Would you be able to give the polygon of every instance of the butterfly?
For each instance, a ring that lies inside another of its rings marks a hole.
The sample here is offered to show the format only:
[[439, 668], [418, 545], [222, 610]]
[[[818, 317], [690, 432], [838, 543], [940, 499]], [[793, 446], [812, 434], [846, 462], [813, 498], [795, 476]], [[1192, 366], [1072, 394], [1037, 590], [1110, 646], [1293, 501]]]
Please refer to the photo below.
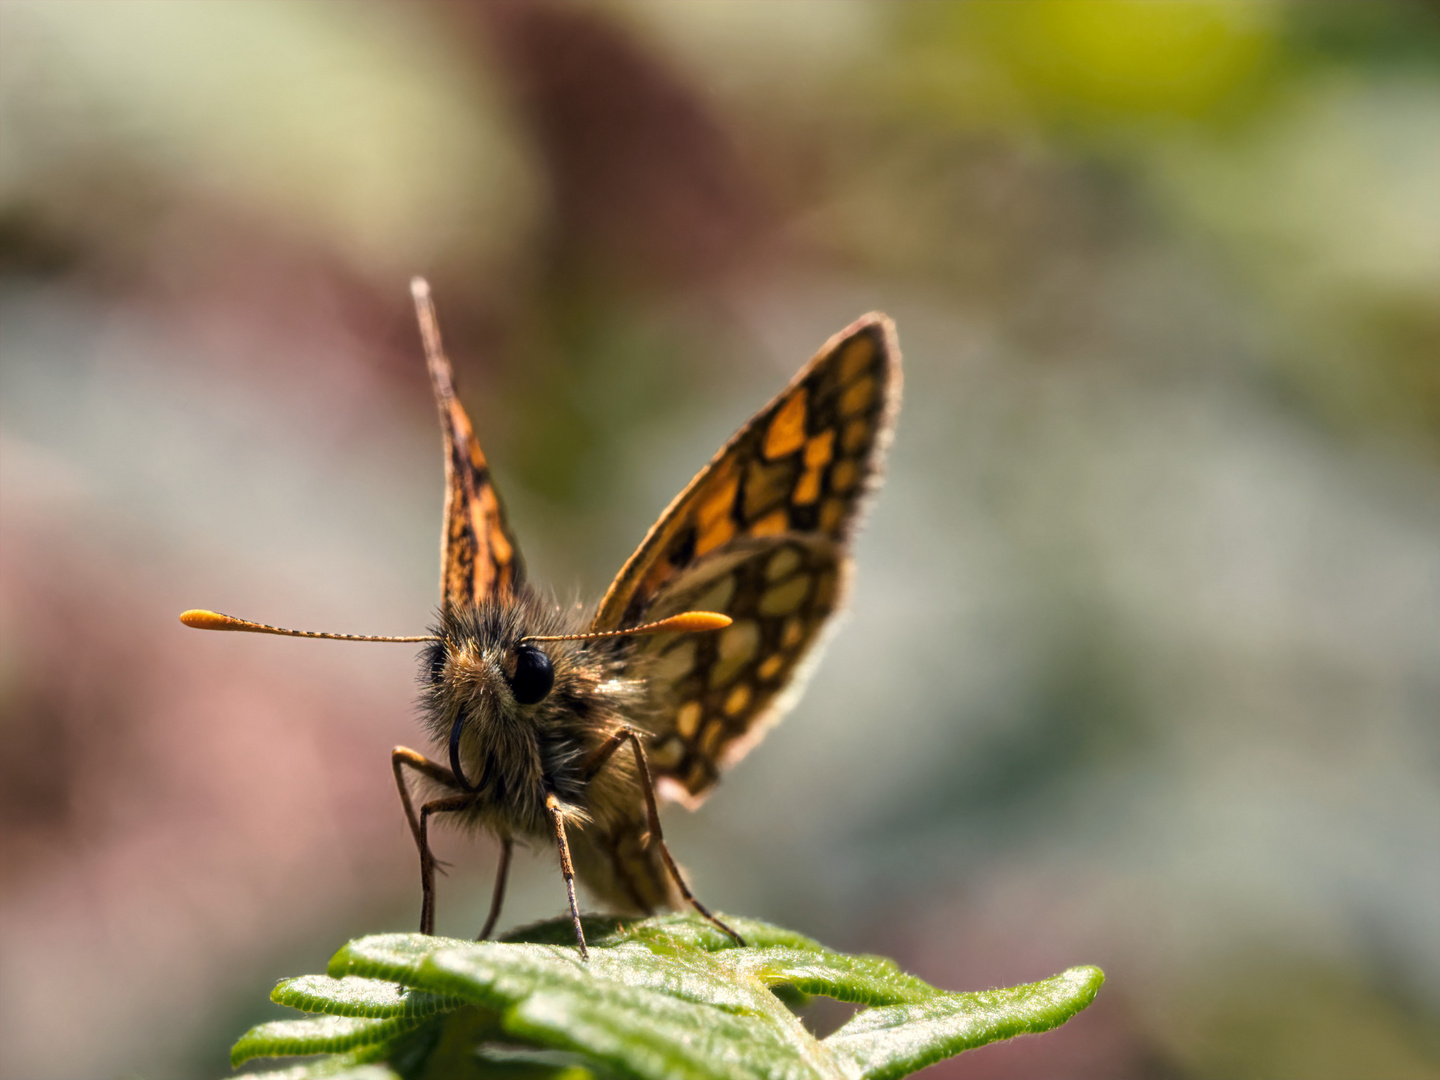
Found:
[[392, 770], [420, 861], [422, 892], [421, 933], [434, 933], [436, 861], [428, 844], [433, 819], [498, 837], [501, 855], [489, 912], [479, 938], [487, 938], [500, 916], [515, 840], [536, 839], [556, 847], [579, 952], [587, 955], [575, 889], [576, 877], [603, 903], [627, 914], [689, 905], [739, 943], [744, 941], [696, 898], [663, 839], [657, 795], [694, 809], [711, 793], [724, 769], [744, 756], [797, 698], [826, 627], [844, 602], [851, 574], [849, 548], [868, 495], [878, 486], [901, 395], [900, 358], [893, 323], [882, 314], [867, 315], [832, 337], [776, 397], [742, 426], [662, 513], [590, 615], [560, 606], [531, 584], [485, 457], [458, 396], [426, 281], [415, 278], [412, 291], [443, 433], [445, 476], [439, 619], [428, 635], [389, 637], [293, 631], [196, 608], [180, 616], [188, 627], [343, 640], [421, 642], [421, 712], [440, 761], [403, 746], [392, 751]]

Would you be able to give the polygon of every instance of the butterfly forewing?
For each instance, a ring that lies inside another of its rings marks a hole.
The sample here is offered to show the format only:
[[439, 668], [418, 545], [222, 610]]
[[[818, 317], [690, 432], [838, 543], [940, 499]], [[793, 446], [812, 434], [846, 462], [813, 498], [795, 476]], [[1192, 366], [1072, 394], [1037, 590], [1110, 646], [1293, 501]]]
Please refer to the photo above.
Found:
[[466, 413], [456, 397], [451, 366], [443, 353], [436, 351], [429, 356], [429, 367], [438, 405], [445, 445], [446, 496], [442, 538], [441, 583], [442, 606], [445, 613], [482, 601], [485, 597], [510, 595], [524, 580], [524, 566], [514, 537], [509, 528], [485, 458]]
[[688, 609], [715, 610], [731, 616], [735, 624], [716, 634], [657, 637], [644, 642], [631, 657], [635, 671], [646, 678], [655, 712], [650, 720], [652, 769], [668, 793], [694, 806], [706, 795], [724, 766], [738, 759], [780, 714], [824, 625], [842, 602], [848, 570], [847, 545], [880, 465], [900, 393], [899, 357], [890, 320], [872, 314], [833, 337], [778, 396], [739, 431], [669, 507], [612, 585], [592, 623], [595, 630], [616, 629]]

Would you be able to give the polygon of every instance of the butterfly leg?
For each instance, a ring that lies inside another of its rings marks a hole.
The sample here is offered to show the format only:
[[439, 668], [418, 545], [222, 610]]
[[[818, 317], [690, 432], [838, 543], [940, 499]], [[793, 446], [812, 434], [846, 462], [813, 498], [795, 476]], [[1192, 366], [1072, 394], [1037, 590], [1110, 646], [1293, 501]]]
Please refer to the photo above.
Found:
[[392, 767], [407, 820], [421, 858], [422, 874], [422, 932], [430, 933], [425, 927], [433, 922], [433, 870], [438, 867], [443, 872], [446, 864], [434, 859], [425, 840], [420, 819], [416, 814], [411, 796], [402, 770], [408, 767], [447, 787], [460, 790], [451, 770], [406, 747], [398, 746], [392, 750]]
[[476, 795], [466, 793], [430, 801], [422, 805], [419, 816], [419, 843], [421, 858], [422, 888], [422, 908], [420, 932], [429, 936], [434, 933], [435, 900], [434, 873], [436, 862], [428, 847], [428, 818], [435, 813], [462, 811], [474, 807], [476, 800]]
[[546, 808], [552, 820], [558, 848], [561, 867], [567, 890], [569, 905], [578, 946], [582, 959], [588, 959], [588, 953], [577, 904], [574, 880], [574, 872], [565, 827], [563, 812], [557, 797], [553, 793], [546, 796]]
[[421, 844], [421, 833], [420, 826], [404, 776], [402, 769], [408, 767], [450, 788], [461, 790], [451, 770], [406, 747], [398, 746], [392, 750], [392, 767], [406, 817], [417, 845]]
[[513, 839], [508, 836], [502, 836], [500, 859], [494, 886], [490, 909], [483, 927], [476, 940], [484, 940], [488, 939], [498, 919], [504, 900], [513, 849]]
[[639, 732], [627, 727], [619, 730], [595, 751], [582, 768], [582, 774], [587, 780], [595, 775], [623, 744], [629, 742], [635, 756], [646, 806], [647, 820], [651, 842], [657, 845], [666, 867], [686, 901], [704, 918], [733, 939], [742, 948], [746, 944], [741, 936], [713, 914], [695, 897], [670, 853], [663, 836], [651, 774]]

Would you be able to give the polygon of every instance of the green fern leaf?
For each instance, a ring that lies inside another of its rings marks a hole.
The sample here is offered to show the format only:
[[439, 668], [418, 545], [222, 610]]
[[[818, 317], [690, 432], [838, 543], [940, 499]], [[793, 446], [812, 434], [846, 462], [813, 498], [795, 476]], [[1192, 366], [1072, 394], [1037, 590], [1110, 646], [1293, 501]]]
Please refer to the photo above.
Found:
[[[987, 1042], [1054, 1028], [1090, 1004], [1104, 979], [1098, 968], [1077, 967], [1036, 984], [974, 993], [943, 992], [901, 971], [890, 959], [836, 953], [801, 935], [753, 920], [728, 919], [750, 944], [742, 948], [698, 917], [672, 915], [640, 921], [587, 919], [590, 960], [580, 960], [567, 919], [540, 924], [497, 942], [472, 942], [403, 933], [353, 940], [334, 956], [327, 975], [287, 980], [276, 987], [273, 999], [322, 1016], [261, 1025], [245, 1035], [231, 1053], [237, 1063], [257, 1056], [342, 1053], [293, 1076], [352, 1075], [343, 1070], [386, 1069], [377, 1076], [469, 1078], [612, 1077], [702, 1080], [845, 1078], [849, 1080], [889, 1080]], [[819, 994], [868, 1007], [827, 1039], [816, 1039], [784, 1002]]]

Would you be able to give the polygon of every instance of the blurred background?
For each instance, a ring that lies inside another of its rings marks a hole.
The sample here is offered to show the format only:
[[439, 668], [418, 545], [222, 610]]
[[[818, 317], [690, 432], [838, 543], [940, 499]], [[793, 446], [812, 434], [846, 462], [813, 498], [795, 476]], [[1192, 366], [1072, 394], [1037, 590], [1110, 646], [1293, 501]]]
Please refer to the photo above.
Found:
[[[420, 908], [415, 856], [390, 778], [389, 747], [418, 741], [410, 650], [189, 633], [175, 615], [202, 605], [282, 625], [366, 633], [422, 633], [435, 608], [442, 477], [436, 421], [406, 289], [411, 273], [429, 275], [467, 401], [538, 580], [594, 601], [663, 506], [713, 450], [837, 328], [876, 307], [898, 320], [907, 392], [885, 487], [860, 542], [853, 608], [800, 705], [695, 816], [670, 807], [671, 842], [712, 906], [777, 921], [845, 949], [882, 953], [947, 989], [1013, 984], [1090, 961], [1110, 980], [1094, 1007], [1058, 1033], [979, 1050], [932, 1069], [932, 1077], [1411, 1078], [1440, 1071], [1440, 15], [1431, 3], [224, 3], [6, 3], [0, 6], [0, 841], [0, 1074], [14, 1080], [217, 1076], [278, 977], [313, 971], [351, 934], [413, 928]], [[487, 906], [495, 846], [444, 835], [439, 930], [472, 936]], [[552, 856], [519, 859], [505, 924], [559, 915], [565, 904]]]

